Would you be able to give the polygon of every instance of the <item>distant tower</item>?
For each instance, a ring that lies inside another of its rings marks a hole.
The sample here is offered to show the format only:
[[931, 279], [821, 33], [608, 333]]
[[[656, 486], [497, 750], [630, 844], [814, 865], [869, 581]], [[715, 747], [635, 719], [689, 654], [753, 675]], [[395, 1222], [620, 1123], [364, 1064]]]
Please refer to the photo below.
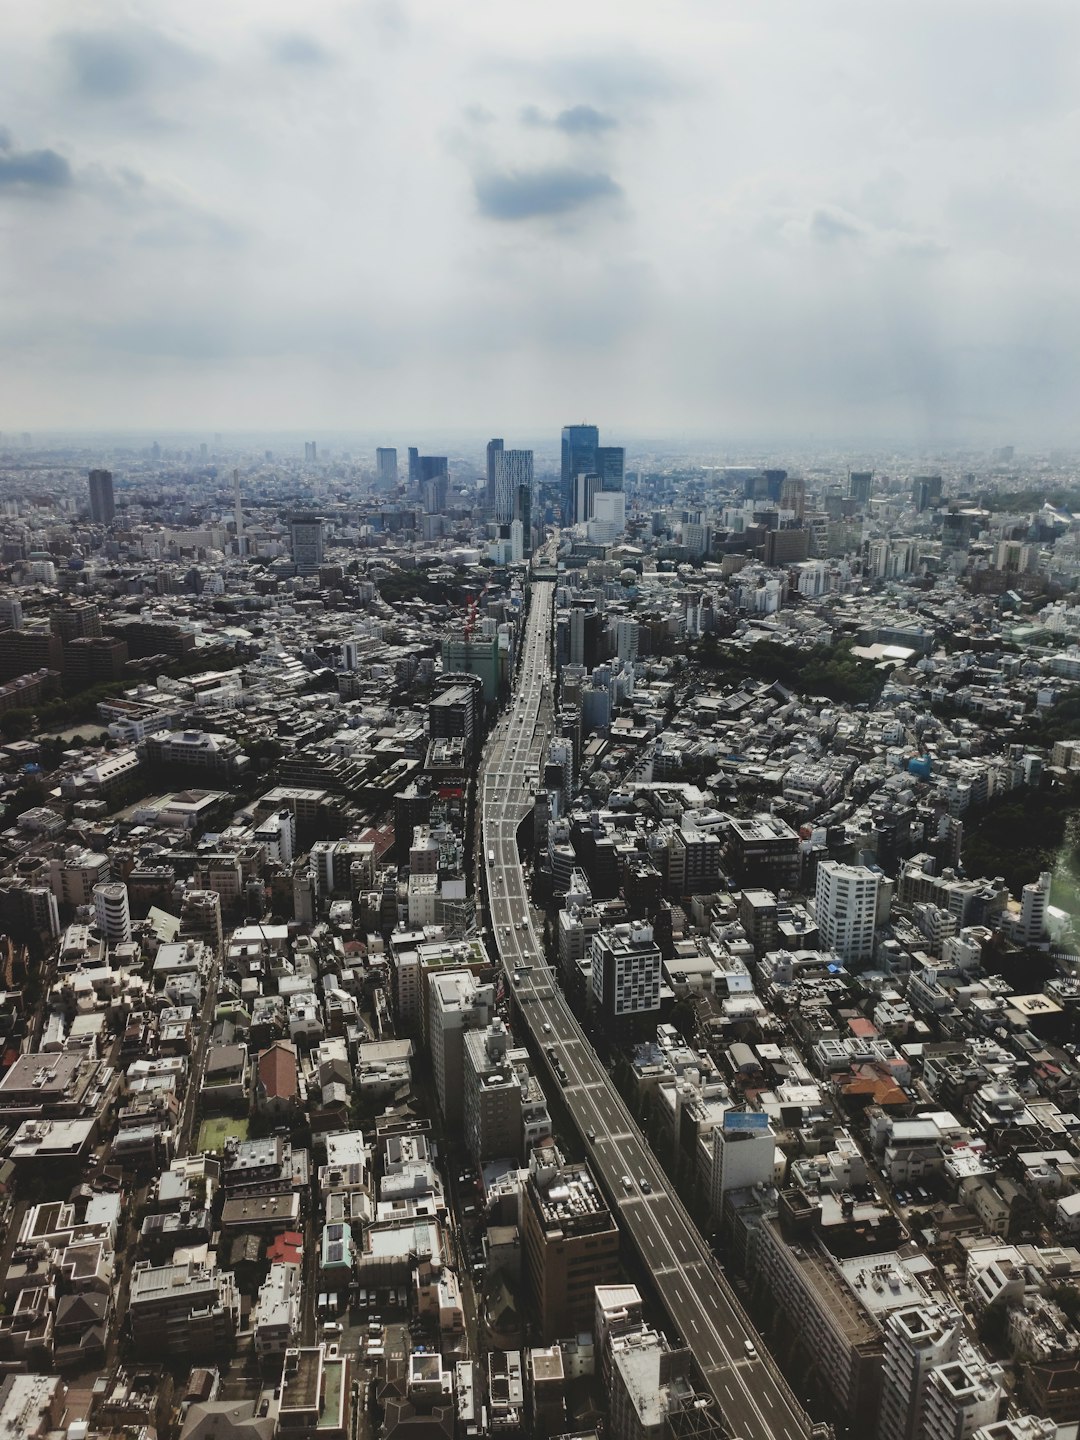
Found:
[[584, 473], [595, 474], [597, 470], [597, 452], [599, 445], [599, 432], [596, 426], [584, 424], [563, 427], [561, 442], [561, 502], [564, 516], [573, 514], [574, 496], [574, 483], [577, 475]]
[[871, 498], [873, 476], [872, 472], [859, 472], [851, 471], [849, 475], [849, 497], [861, 506], [865, 506]]
[[411, 487], [419, 485], [421, 478], [421, 471], [418, 447], [410, 446], [408, 450], [408, 482]]
[[110, 525], [115, 517], [115, 508], [112, 472], [102, 469], [97, 469], [89, 471], [89, 491], [91, 518], [95, 523]]
[[324, 522], [322, 518], [314, 515], [306, 514], [292, 517], [289, 522], [292, 557], [298, 573], [302, 575], [315, 574], [324, 560]]
[[486, 484], [485, 503], [489, 512], [493, 512], [496, 505], [496, 455], [504, 449], [504, 441], [500, 438], [493, 438], [488, 442], [486, 452]]
[[620, 492], [624, 491], [625, 469], [625, 448], [621, 446], [598, 446], [596, 453], [596, 473], [601, 477], [601, 489], [605, 492]]
[[243, 530], [243, 511], [239, 473], [239, 469], [234, 469], [233, 475], [234, 495], [234, 512], [237, 554], [242, 556], [245, 552], [245, 542]]
[[504, 450], [500, 441], [499, 448], [494, 454], [494, 517], [500, 525], [509, 525], [516, 517], [526, 522], [526, 517], [519, 513], [519, 490], [523, 487], [532, 492], [534, 473], [533, 454], [532, 450]]
[[398, 461], [396, 448], [390, 447], [379, 447], [376, 451], [376, 457], [377, 485], [379, 489], [392, 489], [396, 487], [398, 479]]
[[304, 458], [306, 463], [315, 463], [317, 459], [317, 441], [305, 442], [304, 449]]

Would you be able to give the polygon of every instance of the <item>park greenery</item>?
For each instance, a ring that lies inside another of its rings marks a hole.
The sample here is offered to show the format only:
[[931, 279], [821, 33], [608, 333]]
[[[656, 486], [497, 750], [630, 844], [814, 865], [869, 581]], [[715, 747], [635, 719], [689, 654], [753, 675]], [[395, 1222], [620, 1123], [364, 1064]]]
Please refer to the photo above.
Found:
[[853, 654], [853, 641], [845, 639], [833, 645], [819, 645], [803, 648], [789, 647], [771, 640], [761, 640], [750, 646], [737, 647], [726, 644], [707, 634], [698, 645], [694, 658], [704, 667], [734, 681], [751, 678], [775, 682], [802, 695], [821, 696], [831, 700], [853, 704], [869, 704], [878, 700], [884, 685], [885, 673], [869, 662], [860, 659]]

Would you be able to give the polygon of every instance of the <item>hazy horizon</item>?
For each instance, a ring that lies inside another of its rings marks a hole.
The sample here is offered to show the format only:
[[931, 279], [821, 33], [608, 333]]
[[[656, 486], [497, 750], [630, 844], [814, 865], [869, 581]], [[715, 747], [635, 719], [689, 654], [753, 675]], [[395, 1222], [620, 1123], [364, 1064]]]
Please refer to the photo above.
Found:
[[415, 0], [325, 1], [302, 14], [283, 0], [240, 0], [227, 7], [64, 0], [45, 6], [9, 5], [0, 63], [1, 431], [269, 433], [288, 415], [288, 433], [536, 437], [586, 414], [613, 439], [870, 448], [1071, 447], [1080, 444], [1074, 396], [1080, 376], [1080, 287], [1073, 260], [1079, 200], [1061, 178], [1075, 170], [1080, 8], [1056, 0], [883, 4], [781, 0], [767, 7], [688, 0], [668, 6], [554, 3], [525, 12], [484, 0], [453, 8]]

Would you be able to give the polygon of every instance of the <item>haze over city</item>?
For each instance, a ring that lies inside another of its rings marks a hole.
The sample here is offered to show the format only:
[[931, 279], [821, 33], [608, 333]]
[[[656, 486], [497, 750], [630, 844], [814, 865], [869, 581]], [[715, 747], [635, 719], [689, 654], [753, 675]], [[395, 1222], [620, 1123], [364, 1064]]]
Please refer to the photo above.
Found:
[[674, 4], [411, 0], [7, 0], [0, 25], [0, 1440], [1078, 1440], [1080, 1394], [1080, 283], [1076, 274], [1079, 5], [1048, 0], [674, 0]]
[[93, 4], [7, 5], [0, 65], [3, 427], [8, 429], [452, 426], [554, 431], [584, 409], [626, 432], [718, 437], [1062, 444], [1076, 441], [1077, 311], [1075, 174], [1080, 13], [1072, 3], [713, 3], [568, 5], [373, 3]]

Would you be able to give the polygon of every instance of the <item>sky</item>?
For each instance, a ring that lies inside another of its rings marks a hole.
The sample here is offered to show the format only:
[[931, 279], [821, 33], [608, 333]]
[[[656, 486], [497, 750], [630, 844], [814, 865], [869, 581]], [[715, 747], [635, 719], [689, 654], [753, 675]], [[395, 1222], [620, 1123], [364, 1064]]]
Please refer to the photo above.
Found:
[[91, 428], [449, 428], [508, 436], [587, 419], [609, 433], [897, 439], [917, 444], [964, 440], [1035, 445], [1080, 443], [1080, 185], [1080, 5], [1071, 0], [578, 0], [456, 0], [131, 0], [6, 0], [0, 54], [0, 430]]

